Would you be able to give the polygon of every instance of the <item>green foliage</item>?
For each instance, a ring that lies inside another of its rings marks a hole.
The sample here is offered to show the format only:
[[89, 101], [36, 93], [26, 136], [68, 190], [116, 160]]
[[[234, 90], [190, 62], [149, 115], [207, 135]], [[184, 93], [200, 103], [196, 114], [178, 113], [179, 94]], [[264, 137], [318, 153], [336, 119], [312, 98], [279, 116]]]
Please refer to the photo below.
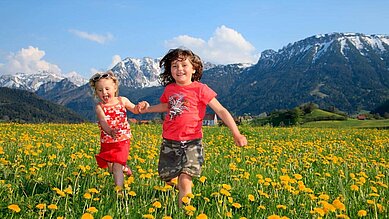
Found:
[[371, 113], [374, 114], [378, 114], [383, 117], [388, 118], [389, 118], [389, 99], [387, 100], [374, 109]]
[[0, 120], [19, 122], [36, 123], [46, 122], [67, 123], [76, 123], [86, 121], [76, 113], [58, 104], [53, 103], [45, 100], [37, 96], [36, 94], [22, 90], [13, 89], [5, 88], [0, 88]]
[[291, 110], [280, 110], [270, 113], [270, 115], [264, 118], [257, 118], [252, 121], [251, 124], [257, 126], [269, 125], [272, 126], [292, 126], [314, 121], [342, 120], [347, 120], [347, 116], [326, 111], [319, 109], [317, 104], [312, 103], [307, 103], [309, 104], [304, 104]]

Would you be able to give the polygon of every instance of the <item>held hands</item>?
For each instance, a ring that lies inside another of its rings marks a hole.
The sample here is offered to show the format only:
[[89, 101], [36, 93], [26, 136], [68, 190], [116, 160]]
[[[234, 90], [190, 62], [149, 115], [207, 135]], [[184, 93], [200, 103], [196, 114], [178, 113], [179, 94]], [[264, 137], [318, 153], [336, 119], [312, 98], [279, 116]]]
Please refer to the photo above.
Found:
[[143, 113], [147, 110], [150, 105], [147, 101], [143, 101], [139, 102], [136, 106], [136, 109], [137, 107], [139, 113]]

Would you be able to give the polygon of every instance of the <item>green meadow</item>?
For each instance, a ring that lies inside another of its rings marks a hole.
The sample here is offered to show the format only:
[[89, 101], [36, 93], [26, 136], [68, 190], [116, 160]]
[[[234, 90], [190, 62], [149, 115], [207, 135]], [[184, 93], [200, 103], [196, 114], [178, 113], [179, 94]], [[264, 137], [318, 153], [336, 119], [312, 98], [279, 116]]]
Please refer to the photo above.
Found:
[[132, 125], [133, 138], [128, 163], [135, 175], [126, 178], [124, 190], [120, 191], [114, 187], [112, 176], [104, 169], [97, 168], [94, 156], [99, 150], [99, 131], [96, 124], [26, 124], [0, 123], [0, 218], [51, 218], [60, 219], [81, 218], [85, 219], [94, 218], [102, 219], [117, 218], [191, 218], [202, 219], [211, 218], [264, 218], [269, 219], [284, 218], [387, 218], [388, 213], [389, 181], [389, 130], [372, 128], [327, 127], [297, 127], [281, 128], [241, 126], [241, 131], [247, 136], [249, 145], [241, 148], [234, 146], [229, 130], [225, 127], [204, 127], [204, 138], [205, 160], [201, 177], [193, 179], [193, 193], [185, 197], [185, 206], [178, 209], [177, 202], [178, 191], [162, 182], [158, 177], [157, 168], [161, 130], [161, 125]]

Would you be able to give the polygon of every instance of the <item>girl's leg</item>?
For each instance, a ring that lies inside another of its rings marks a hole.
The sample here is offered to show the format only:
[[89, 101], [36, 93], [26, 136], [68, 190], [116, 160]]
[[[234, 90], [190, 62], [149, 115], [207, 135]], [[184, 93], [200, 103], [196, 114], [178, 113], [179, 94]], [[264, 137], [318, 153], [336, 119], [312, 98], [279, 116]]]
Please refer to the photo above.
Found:
[[182, 198], [186, 196], [188, 194], [192, 193], [192, 178], [191, 176], [184, 173], [181, 173], [178, 180], [179, 198], [178, 203], [179, 207], [182, 207], [183, 205]]
[[113, 174], [115, 185], [121, 187], [122, 189], [124, 182], [123, 167], [124, 166], [118, 163], [113, 163], [112, 170], [113, 168]]
[[108, 166], [108, 170], [110, 174], [111, 173], [113, 172], [113, 163], [109, 162], [107, 162]]

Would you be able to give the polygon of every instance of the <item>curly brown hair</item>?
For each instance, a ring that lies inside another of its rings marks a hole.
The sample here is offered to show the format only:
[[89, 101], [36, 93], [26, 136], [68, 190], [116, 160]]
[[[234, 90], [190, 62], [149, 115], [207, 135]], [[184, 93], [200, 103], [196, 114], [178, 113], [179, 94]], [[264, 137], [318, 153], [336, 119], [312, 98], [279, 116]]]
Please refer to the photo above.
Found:
[[193, 53], [191, 50], [187, 49], [179, 48], [175, 48], [177, 49], [170, 49], [166, 55], [162, 58], [159, 64], [162, 69], [163, 67], [163, 71], [159, 76], [160, 82], [162, 86], [166, 86], [171, 83], [175, 83], [175, 79], [172, 77], [171, 70], [171, 63], [177, 60], [181, 61], [187, 59], [188, 59], [193, 66], [193, 68], [195, 72], [192, 76], [191, 81], [200, 81], [201, 78], [203, 73], [203, 64], [199, 56]]

